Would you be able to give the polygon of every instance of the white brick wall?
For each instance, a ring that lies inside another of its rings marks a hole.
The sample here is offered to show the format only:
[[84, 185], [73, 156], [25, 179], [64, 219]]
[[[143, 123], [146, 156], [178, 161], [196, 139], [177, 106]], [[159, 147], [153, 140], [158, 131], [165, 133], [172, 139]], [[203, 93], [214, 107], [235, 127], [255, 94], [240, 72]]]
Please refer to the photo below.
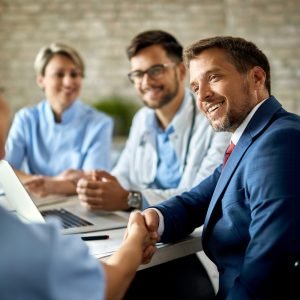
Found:
[[130, 39], [138, 32], [148, 29], [164, 29], [174, 34], [185, 45], [204, 37], [225, 34], [244, 37], [252, 40], [260, 46], [269, 57], [272, 68], [272, 93], [290, 110], [300, 114], [300, 0], [163, 0], [159, 1], [137, 0], [71, 0], [67, 1], [57, 0], [0, 0], [0, 86], [6, 87], [6, 94], [14, 110], [18, 109], [22, 106], [38, 102], [43, 95], [36, 85], [32, 64], [35, 56], [40, 47], [55, 41], [65, 42], [79, 50], [85, 60], [87, 69], [82, 98], [89, 103], [106, 96], [117, 94], [138, 101], [137, 97], [126, 76], [129, 66], [125, 53], [125, 47]]

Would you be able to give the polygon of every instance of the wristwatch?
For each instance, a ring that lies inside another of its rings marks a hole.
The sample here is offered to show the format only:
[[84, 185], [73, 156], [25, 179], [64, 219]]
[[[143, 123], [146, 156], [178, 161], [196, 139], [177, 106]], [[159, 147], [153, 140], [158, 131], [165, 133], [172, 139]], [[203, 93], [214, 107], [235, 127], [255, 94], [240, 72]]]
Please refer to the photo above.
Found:
[[136, 191], [130, 191], [129, 193], [128, 200], [128, 204], [131, 208], [140, 209], [141, 209], [142, 205], [142, 194], [140, 192]]

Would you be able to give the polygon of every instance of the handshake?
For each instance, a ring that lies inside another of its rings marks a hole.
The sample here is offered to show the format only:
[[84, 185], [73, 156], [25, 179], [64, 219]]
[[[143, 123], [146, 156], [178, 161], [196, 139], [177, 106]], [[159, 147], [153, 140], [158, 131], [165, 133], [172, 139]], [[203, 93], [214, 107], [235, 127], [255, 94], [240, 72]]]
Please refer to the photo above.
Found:
[[150, 262], [156, 250], [156, 244], [160, 238], [158, 231], [159, 221], [159, 217], [157, 213], [154, 209], [148, 209], [143, 212], [137, 211], [133, 211], [130, 215], [128, 223], [123, 242], [121, 247], [126, 247], [130, 251], [136, 252], [140, 257], [140, 264], [146, 264]]

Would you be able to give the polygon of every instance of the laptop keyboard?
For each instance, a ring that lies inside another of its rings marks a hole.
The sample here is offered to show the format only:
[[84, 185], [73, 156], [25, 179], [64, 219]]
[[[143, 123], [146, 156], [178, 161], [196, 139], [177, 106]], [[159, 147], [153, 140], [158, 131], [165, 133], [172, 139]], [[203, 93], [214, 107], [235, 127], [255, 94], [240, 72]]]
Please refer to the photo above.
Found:
[[53, 209], [49, 210], [46, 210], [41, 212], [44, 217], [50, 216], [54, 216], [60, 218], [64, 229], [69, 228], [79, 227], [93, 225], [93, 224], [79, 217], [64, 209]]

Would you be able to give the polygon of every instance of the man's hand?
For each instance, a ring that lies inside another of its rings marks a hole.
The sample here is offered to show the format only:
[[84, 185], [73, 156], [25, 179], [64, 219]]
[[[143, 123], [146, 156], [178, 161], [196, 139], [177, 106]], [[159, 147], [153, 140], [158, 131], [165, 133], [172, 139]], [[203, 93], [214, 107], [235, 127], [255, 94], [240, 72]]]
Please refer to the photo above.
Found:
[[90, 209], [97, 210], [113, 211], [120, 210], [124, 210], [129, 208], [127, 201], [129, 192], [123, 188], [115, 177], [104, 171], [93, 171], [88, 178], [83, 178], [78, 181], [76, 190], [79, 198], [82, 204]]
[[155, 245], [157, 241], [156, 235], [149, 231], [146, 225], [144, 217], [139, 211], [135, 211], [130, 214], [130, 216], [124, 238], [124, 243], [130, 242], [133, 247], [140, 247], [142, 254], [141, 263], [145, 264], [150, 262], [156, 250], [156, 246]]
[[156, 241], [157, 242], [159, 241], [160, 237], [158, 233], [159, 221], [159, 216], [155, 209], [149, 208], [142, 212], [143, 215], [145, 220], [145, 223], [150, 234], [151, 239]]

